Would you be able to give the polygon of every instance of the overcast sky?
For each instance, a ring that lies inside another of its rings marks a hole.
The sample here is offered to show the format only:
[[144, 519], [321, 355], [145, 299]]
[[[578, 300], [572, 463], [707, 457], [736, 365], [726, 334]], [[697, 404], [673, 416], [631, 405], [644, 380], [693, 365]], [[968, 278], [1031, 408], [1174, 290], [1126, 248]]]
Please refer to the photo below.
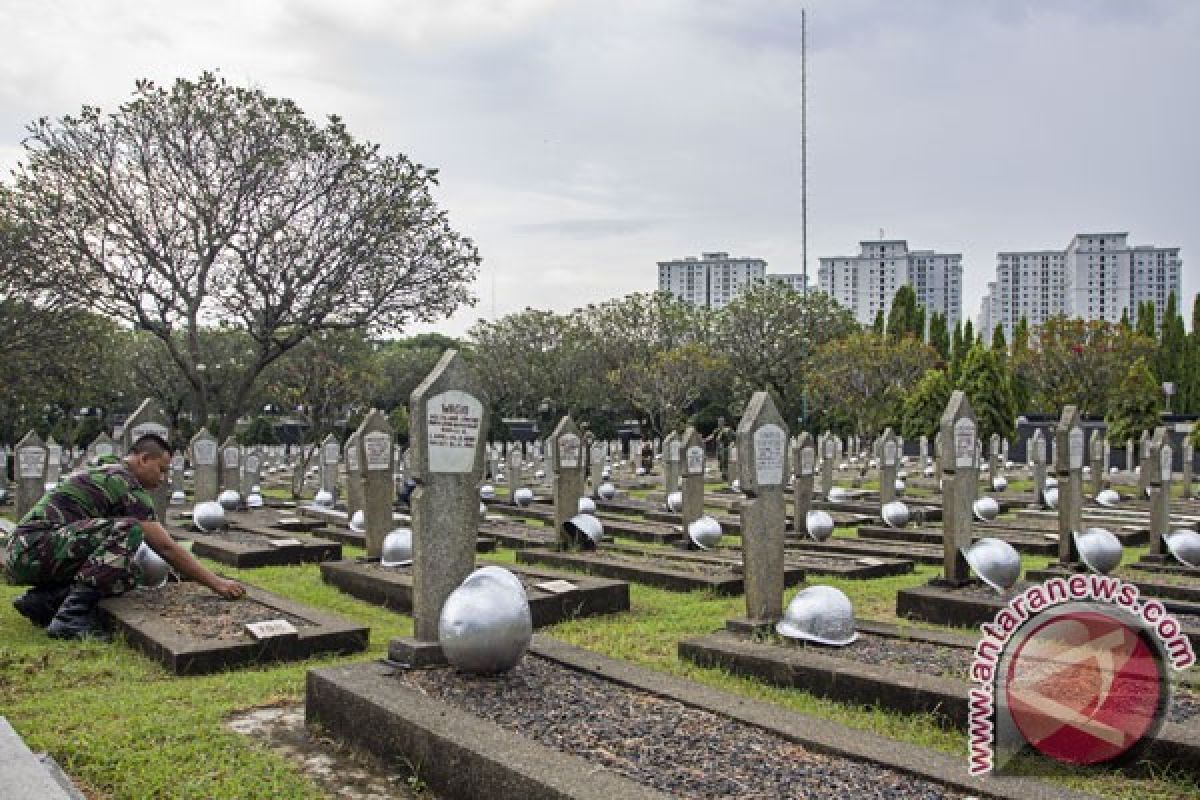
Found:
[[[767, 259], [769, 272], [800, 272], [800, 3], [759, 0], [255, 0], [199, 2], [0, 0], [0, 163], [5, 173], [19, 160], [25, 124], [38, 117], [73, 113], [86, 103], [109, 109], [129, 97], [137, 77], [165, 82], [217, 68], [231, 80], [295, 99], [311, 115], [339, 114], [356, 134], [442, 171], [438, 197], [459, 230], [477, 240], [483, 259], [476, 304], [436, 328], [459, 335], [476, 319], [532, 307], [561, 311], [656, 286], [656, 261], [716, 250]], [[1129, 231], [1131, 243], [1181, 247], [1187, 310], [1200, 286], [1200, 1], [1176, 0], [822, 0], [808, 7], [809, 272], [815, 278], [818, 257], [856, 253], [861, 239], [905, 238], [911, 247], [964, 254], [964, 314], [974, 319], [1000, 250], [1063, 248], [1077, 231]]]

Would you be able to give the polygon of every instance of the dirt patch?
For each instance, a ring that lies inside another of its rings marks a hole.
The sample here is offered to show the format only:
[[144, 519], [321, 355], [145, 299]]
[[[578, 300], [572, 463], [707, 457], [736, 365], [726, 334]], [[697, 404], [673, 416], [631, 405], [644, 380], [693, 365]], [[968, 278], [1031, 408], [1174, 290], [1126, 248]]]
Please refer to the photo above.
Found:
[[177, 633], [183, 636], [198, 639], [238, 640], [246, 638], [245, 624], [270, 620], [285, 619], [298, 629], [315, 627], [312, 622], [251, 599], [225, 600], [202, 586], [190, 582], [168, 583], [160, 589], [140, 589], [126, 594], [139, 608], [155, 614], [174, 624]]
[[226, 726], [234, 732], [251, 737], [295, 764], [331, 797], [341, 800], [388, 800], [392, 798], [436, 800], [436, 796], [423, 787], [419, 778], [408, 769], [390, 769], [381, 761], [346, 746], [314, 729], [304, 726], [304, 705], [250, 709], [226, 721]]

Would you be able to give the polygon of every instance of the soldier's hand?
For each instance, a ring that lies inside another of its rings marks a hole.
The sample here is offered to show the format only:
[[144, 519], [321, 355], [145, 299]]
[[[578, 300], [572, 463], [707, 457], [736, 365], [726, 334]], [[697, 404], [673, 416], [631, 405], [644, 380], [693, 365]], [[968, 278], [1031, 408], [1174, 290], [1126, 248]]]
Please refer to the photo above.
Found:
[[246, 590], [244, 586], [236, 581], [222, 578], [217, 578], [211, 589], [220, 596], [226, 599], [232, 600], [240, 598], [246, 594]]

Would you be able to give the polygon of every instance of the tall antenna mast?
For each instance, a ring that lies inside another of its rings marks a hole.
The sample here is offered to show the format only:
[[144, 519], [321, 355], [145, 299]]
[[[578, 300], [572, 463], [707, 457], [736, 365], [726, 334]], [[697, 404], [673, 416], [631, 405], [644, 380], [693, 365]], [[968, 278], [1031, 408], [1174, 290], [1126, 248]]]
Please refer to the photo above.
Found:
[[808, 286], [807, 255], [807, 171], [806, 84], [806, 11], [802, 8], [801, 13], [801, 88], [802, 92], [801, 101], [801, 171], [802, 193], [801, 205], [802, 223], [802, 293], [806, 295]]

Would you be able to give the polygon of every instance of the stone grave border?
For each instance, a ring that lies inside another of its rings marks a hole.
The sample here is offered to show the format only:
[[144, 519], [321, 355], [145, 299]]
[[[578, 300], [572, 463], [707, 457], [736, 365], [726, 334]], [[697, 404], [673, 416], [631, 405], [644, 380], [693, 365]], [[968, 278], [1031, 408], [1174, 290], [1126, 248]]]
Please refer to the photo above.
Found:
[[[477, 716], [448, 706], [394, 681], [395, 668], [383, 662], [308, 670], [306, 684], [306, 721], [320, 725], [383, 758], [403, 757], [420, 766], [421, 777], [441, 796], [488, 796], [498, 800], [584, 798], [592, 800], [665, 796], [586, 761], [539, 744]], [[1084, 797], [1063, 788], [1032, 779], [1006, 776], [969, 777], [960, 756], [941, 753], [850, 728], [613, 659], [536, 635], [529, 654], [638, 690], [686, 704], [768, 732], [817, 753], [863, 761], [937, 783], [966, 795], [1023, 800]]]
[[192, 550], [194, 555], [205, 557], [236, 568], [253, 568], [269, 566], [286, 566], [342, 559], [342, 545], [334, 541], [305, 534], [272, 534], [279, 539], [295, 539], [302, 543], [298, 545], [276, 546], [265, 543], [258, 545], [243, 543], [222, 538], [225, 533], [243, 533], [271, 538], [265, 531], [244, 528], [236, 525], [232, 528], [212, 533], [189, 531], [188, 536], [193, 541]]
[[[629, 584], [619, 581], [521, 566], [514, 569], [512, 564], [498, 564], [517, 573], [549, 580], [564, 579], [576, 584], [577, 589], [557, 594], [545, 590], [529, 599], [534, 628], [541, 627], [573, 618], [628, 611], [630, 607]], [[323, 581], [358, 599], [396, 611], [411, 613], [413, 598], [412, 571], [388, 573], [369, 568], [363, 559], [321, 563], [320, 568]]]
[[171, 624], [154, 613], [140, 610], [132, 598], [121, 596], [107, 598], [100, 603], [101, 613], [110, 627], [124, 635], [128, 644], [176, 675], [199, 675], [247, 665], [279, 661], [301, 660], [317, 654], [330, 653], [345, 655], [366, 650], [370, 628], [246, 584], [247, 597], [271, 608], [313, 623], [312, 627], [299, 629], [297, 636], [260, 640], [211, 640], [179, 635]]

